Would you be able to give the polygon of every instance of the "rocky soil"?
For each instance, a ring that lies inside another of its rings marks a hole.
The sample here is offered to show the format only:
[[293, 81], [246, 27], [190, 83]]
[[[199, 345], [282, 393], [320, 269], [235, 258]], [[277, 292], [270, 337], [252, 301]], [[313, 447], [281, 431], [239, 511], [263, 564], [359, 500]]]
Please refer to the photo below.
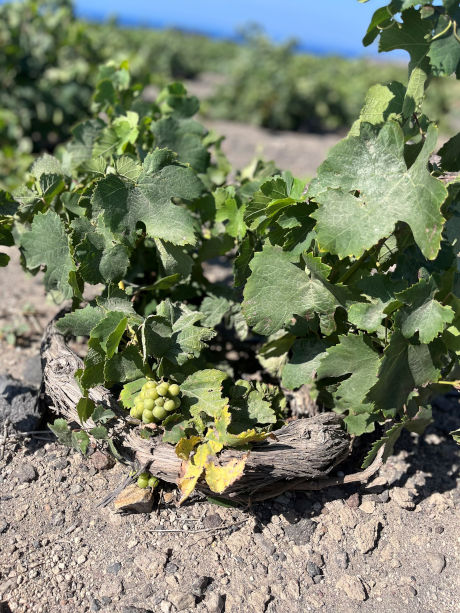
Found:
[[[1, 270], [0, 329], [0, 612], [80, 613], [91, 611], [130, 613], [190, 611], [238, 613], [356, 612], [389, 613], [453, 613], [459, 611], [460, 565], [460, 450], [447, 433], [460, 426], [460, 412], [458, 396], [437, 399], [434, 423], [423, 436], [406, 434], [398, 443], [395, 452], [377, 476], [368, 485], [334, 488], [316, 493], [289, 493], [250, 508], [225, 508], [198, 497], [179, 509], [171, 492], [155, 497], [153, 511], [141, 514], [117, 514], [112, 503], [105, 507], [98, 504], [125, 479], [128, 470], [120, 464], [112, 466], [96, 451], [86, 458], [57, 444], [45, 425], [51, 416], [37, 413], [33, 399], [40, 382], [38, 351], [42, 328], [59, 307], [45, 301], [40, 277], [25, 279], [13, 250], [11, 266]], [[15, 346], [6, 342], [13, 326], [17, 334]], [[9, 372], [18, 380], [16, 384], [5, 378]], [[13, 425], [4, 428], [5, 415]], [[28, 434], [32, 424], [39, 432]]]

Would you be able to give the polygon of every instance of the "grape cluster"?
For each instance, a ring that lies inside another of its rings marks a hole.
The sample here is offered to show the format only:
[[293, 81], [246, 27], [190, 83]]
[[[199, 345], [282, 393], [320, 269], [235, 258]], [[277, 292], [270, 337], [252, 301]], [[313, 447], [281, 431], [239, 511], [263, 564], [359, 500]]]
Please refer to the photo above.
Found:
[[137, 480], [137, 484], [140, 488], [144, 489], [148, 487], [154, 488], [158, 485], [159, 481], [158, 479], [147, 472], [144, 472], [139, 475]]
[[140, 392], [136, 397], [134, 406], [130, 411], [130, 415], [135, 418], [141, 420], [146, 424], [154, 423], [158, 423], [165, 419], [169, 413], [178, 409], [181, 405], [180, 394], [180, 386], [174, 383], [161, 382], [157, 383], [151, 379], [145, 383]]

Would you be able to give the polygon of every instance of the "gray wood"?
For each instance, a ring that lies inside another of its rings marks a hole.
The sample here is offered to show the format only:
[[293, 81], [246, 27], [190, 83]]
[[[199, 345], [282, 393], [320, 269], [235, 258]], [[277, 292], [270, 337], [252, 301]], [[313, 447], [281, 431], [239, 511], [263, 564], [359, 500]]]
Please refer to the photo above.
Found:
[[[289, 485], [300, 485], [304, 482], [323, 480], [333, 468], [348, 456], [350, 448], [350, 439], [343, 426], [341, 417], [334, 413], [322, 413], [310, 418], [294, 420], [273, 433], [272, 437], [261, 443], [253, 445], [249, 452], [226, 448], [215, 461], [222, 463], [247, 455], [245, 470], [242, 477], [226, 490], [222, 496], [240, 499], [263, 499], [272, 492], [274, 496], [282, 489], [290, 489]], [[83, 365], [82, 360], [68, 347], [63, 336], [56, 328], [55, 321], [64, 313], [60, 312], [50, 323], [45, 330], [41, 348], [41, 354], [44, 382], [44, 391], [53, 411], [72, 422], [79, 423], [76, 406], [82, 395], [74, 376], [75, 371]], [[119, 405], [109, 390], [102, 386], [97, 386], [90, 391], [89, 395], [95, 402], [113, 410], [118, 417], [111, 431], [114, 441], [123, 452], [128, 461], [136, 459], [143, 466], [147, 465], [152, 474], [169, 483], [177, 483], [185, 464], [177, 456], [173, 445], [161, 442], [160, 437], [148, 440], [141, 438], [137, 429], [127, 422], [127, 414]], [[209, 493], [205, 483], [200, 481], [196, 489]], [[93, 427], [92, 421], [88, 420], [84, 427]]]

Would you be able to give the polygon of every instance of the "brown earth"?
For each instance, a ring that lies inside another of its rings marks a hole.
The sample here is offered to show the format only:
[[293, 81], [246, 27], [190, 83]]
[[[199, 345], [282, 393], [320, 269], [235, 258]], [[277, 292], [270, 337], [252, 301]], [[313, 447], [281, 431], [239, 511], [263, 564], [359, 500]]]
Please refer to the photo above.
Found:
[[[365, 486], [350, 486], [309, 494], [287, 494], [247, 509], [224, 508], [197, 497], [182, 508], [156, 500], [152, 514], [122, 515], [115, 513], [113, 506], [99, 507], [98, 503], [126, 477], [127, 469], [119, 464], [104, 470], [97, 452], [88, 459], [55, 443], [49, 434], [7, 438], [0, 464], [0, 603], [0, 611], [63, 613], [94, 611], [128, 613], [190, 611], [239, 613], [356, 612], [389, 613], [452, 613], [459, 611], [460, 565], [460, 453], [448, 432], [460, 426], [458, 398], [440, 398], [435, 408], [435, 421], [423, 436], [405, 434], [377, 478]], [[11, 347], [6, 341], [6, 332], [0, 340], [0, 374], [7, 372], [30, 383], [30, 364], [36, 362], [42, 328], [59, 307], [45, 300], [40, 277], [26, 278], [12, 249], [13, 258], [9, 267], [0, 270], [0, 331], [5, 325], [26, 323], [29, 327]], [[316, 167], [332, 142], [295, 134], [299, 157]], [[278, 149], [280, 166], [293, 168], [291, 135], [265, 135], [261, 141], [258, 129], [253, 140]], [[233, 125], [227, 144], [240, 161], [251, 149], [250, 128]], [[3, 444], [0, 430], [0, 458]], [[292, 159], [283, 156], [288, 149]]]

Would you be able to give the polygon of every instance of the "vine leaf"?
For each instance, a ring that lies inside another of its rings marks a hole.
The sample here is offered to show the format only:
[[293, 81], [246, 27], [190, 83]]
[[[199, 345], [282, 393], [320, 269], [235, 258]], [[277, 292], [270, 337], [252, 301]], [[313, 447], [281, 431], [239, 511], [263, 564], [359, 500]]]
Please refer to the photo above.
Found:
[[81, 397], [77, 404], [76, 408], [81, 424], [84, 424], [92, 415], [95, 409], [95, 404], [93, 400], [88, 397]]
[[394, 445], [400, 435], [403, 428], [403, 423], [396, 423], [387, 431], [383, 437], [374, 443], [365, 458], [362, 465], [362, 469], [367, 468], [375, 458], [380, 448], [384, 445], [385, 449], [382, 457], [382, 461], [386, 461], [393, 451]]
[[418, 283], [403, 291], [397, 294], [397, 298], [407, 306], [401, 309], [398, 313], [396, 320], [404, 337], [410, 338], [418, 331], [421, 343], [426, 344], [430, 343], [436, 336], [444, 330], [445, 325], [452, 322], [455, 316], [453, 309], [449, 306], [444, 306], [434, 299], [434, 296], [438, 290], [433, 280], [429, 280], [423, 279]]
[[287, 388], [293, 390], [299, 388], [303, 385], [312, 385], [322, 358], [325, 354], [326, 345], [321, 339], [308, 339], [297, 339], [294, 343], [292, 349], [292, 354], [288, 361], [284, 366], [282, 372], [282, 385]]
[[182, 365], [191, 358], [198, 357], [208, 341], [216, 335], [215, 330], [197, 324], [202, 321], [205, 315], [197, 311], [193, 311], [181, 303], [174, 304], [167, 300], [158, 305], [156, 314], [148, 317], [142, 327], [142, 342], [145, 359], [148, 355], [160, 358], [165, 358], [175, 365]]
[[63, 299], [71, 298], [74, 294], [79, 295], [79, 291], [75, 281], [76, 267], [72, 255], [68, 237], [65, 231], [64, 225], [59, 216], [53, 210], [49, 210], [45, 213], [36, 213], [30, 229], [21, 236], [21, 243], [28, 268], [33, 270], [43, 265], [46, 269], [44, 277], [46, 291], [57, 290], [62, 294]]
[[177, 153], [177, 157], [180, 162], [187, 163], [198, 173], [205, 173], [209, 164], [210, 154], [203, 145], [202, 141], [205, 131], [202, 125], [193, 119], [187, 118], [181, 118], [169, 117], [156, 121], [151, 128], [155, 138], [155, 146], [169, 149]]
[[379, 367], [379, 358], [377, 353], [367, 344], [364, 335], [351, 335], [345, 336], [340, 336], [338, 344], [327, 349], [326, 353], [322, 358], [317, 373], [318, 379], [333, 377], [342, 377], [349, 374], [349, 377], [340, 383], [335, 394], [341, 401], [349, 405], [360, 404], [364, 399], [369, 391], [377, 381], [377, 374]]
[[365, 277], [356, 283], [358, 289], [369, 302], [355, 302], [350, 305], [348, 312], [348, 318], [350, 322], [358, 328], [366, 331], [370, 333], [376, 332], [380, 327], [383, 318], [391, 313], [402, 305], [402, 302], [396, 297], [396, 293], [402, 291], [405, 287], [406, 283], [403, 281], [390, 279], [388, 275], [380, 274], [376, 274], [369, 277]]
[[[181, 198], [187, 200], [193, 200], [199, 197], [205, 187], [191, 168], [170, 165], [152, 173], [144, 171], [135, 184], [114, 174], [108, 175], [99, 181], [92, 197], [93, 214], [97, 216], [102, 213], [104, 222], [111, 231], [122, 236], [128, 233], [132, 238], [139, 223], [144, 224], [147, 236], [168, 241], [175, 245], [196, 244], [194, 219], [188, 210], [172, 203], [172, 198]], [[148, 163], [147, 159], [144, 166]]]
[[203, 413], [211, 417], [217, 417], [223, 409], [227, 406], [229, 401], [227, 397], [222, 397], [222, 383], [227, 377], [226, 373], [215, 369], [204, 369], [206, 370], [197, 371], [188, 377], [181, 385], [181, 391], [192, 416], [198, 416]]
[[120, 394], [120, 400], [124, 408], [129, 409], [133, 407], [135, 403], [135, 399], [137, 395], [141, 390], [143, 386], [147, 381], [146, 377], [141, 377], [124, 385]]
[[217, 465], [212, 462], [207, 462], [205, 470], [205, 479], [211, 490], [216, 493], [223, 493], [226, 489], [243, 475], [244, 469], [246, 464], [247, 454], [240, 459], [233, 458], [230, 461], [223, 465]]
[[83, 308], [67, 314], [56, 322], [56, 326], [61, 333], [66, 334], [71, 334], [75, 336], [89, 336], [92, 329], [104, 318], [104, 312], [100, 307], [96, 307], [89, 305], [87, 305]]
[[322, 279], [313, 274], [309, 274], [294, 264], [293, 259], [298, 260], [295, 256], [284, 251], [279, 247], [266, 244], [261, 252], [256, 252], [250, 264], [252, 273], [247, 282], [244, 292], [243, 313], [249, 325], [253, 327], [256, 332], [267, 335], [273, 334], [291, 321], [294, 315], [307, 316], [313, 317], [314, 313], [323, 314], [332, 318], [337, 307], [341, 306], [338, 294], [340, 287], [335, 290]]
[[447, 191], [442, 182], [430, 175], [427, 168], [429, 158], [436, 145], [437, 129], [433, 124], [429, 126], [423, 147], [413, 165], [408, 170], [404, 158], [404, 134], [397, 122], [389, 121], [379, 131], [369, 124], [361, 124], [360, 136], [349, 136], [333, 147], [327, 159], [319, 168], [317, 177], [311, 184], [307, 194], [318, 202], [320, 208], [311, 215], [317, 220], [316, 230], [321, 248], [336, 254], [341, 258], [349, 256], [359, 257], [381, 239], [390, 235], [398, 221], [406, 222], [411, 228], [415, 241], [426, 258], [434, 259], [439, 251], [444, 219], [439, 209], [447, 196]]
[[125, 276], [129, 265], [129, 249], [124, 245], [119, 243], [109, 229], [101, 223], [94, 227], [87, 218], [79, 217], [72, 222], [73, 235], [72, 239], [75, 246], [75, 255], [79, 263], [79, 272], [85, 281], [91, 284], [114, 282], [118, 281]]
[[383, 411], [385, 415], [392, 416], [405, 405], [411, 393], [417, 388], [438, 380], [440, 372], [433, 363], [429, 347], [425, 345], [413, 345], [403, 336], [399, 330], [395, 330], [381, 360], [378, 375], [378, 380], [367, 396], [367, 401], [375, 403], [376, 408]]

